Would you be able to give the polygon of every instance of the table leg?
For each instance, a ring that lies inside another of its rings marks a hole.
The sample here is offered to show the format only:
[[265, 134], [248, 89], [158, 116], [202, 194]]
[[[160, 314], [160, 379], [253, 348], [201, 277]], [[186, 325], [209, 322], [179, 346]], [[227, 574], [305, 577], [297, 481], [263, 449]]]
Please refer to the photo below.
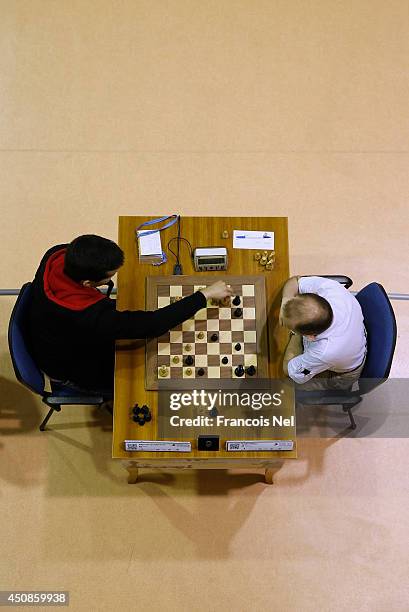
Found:
[[137, 482], [138, 478], [138, 467], [132, 462], [128, 462], [130, 463], [126, 463], [124, 467], [125, 467], [128, 472], [128, 484], [134, 484]]

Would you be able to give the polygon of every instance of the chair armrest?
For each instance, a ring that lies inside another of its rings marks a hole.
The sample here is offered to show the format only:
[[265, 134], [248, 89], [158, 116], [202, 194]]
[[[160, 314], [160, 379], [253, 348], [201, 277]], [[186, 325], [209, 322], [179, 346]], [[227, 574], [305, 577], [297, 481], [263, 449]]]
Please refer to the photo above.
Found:
[[352, 286], [353, 282], [351, 278], [347, 276], [341, 275], [317, 275], [332, 280], [333, 280], [345, 286], [346, 290], [347, 289]]

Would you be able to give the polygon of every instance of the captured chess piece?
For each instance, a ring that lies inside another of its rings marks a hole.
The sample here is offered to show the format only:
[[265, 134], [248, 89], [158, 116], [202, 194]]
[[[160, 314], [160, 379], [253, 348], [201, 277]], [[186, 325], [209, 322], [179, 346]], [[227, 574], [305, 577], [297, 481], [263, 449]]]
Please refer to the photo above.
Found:
[[227, 230], [223, 230], [222, 234], [221, 235], [222, 238], [224, 239], [228, 239], [229, 237], [229, 232]]
[[149, 422], [153, 419], [149, 408], [146, 404], [140, 407], [136, 403], [132, 410], [132, 420], [136, 423], [142, 426], [147, 422]]
[[242, 377], [244, 375], [245, 371], [243, 365], [240, 365], [235, 368], [234, 372], [237, 377]]
[[258, 252], [254, 255], [254, 259], [257, 261], [261, 261], [260, 260], [262, 256], [260, 255], [262, 254]]

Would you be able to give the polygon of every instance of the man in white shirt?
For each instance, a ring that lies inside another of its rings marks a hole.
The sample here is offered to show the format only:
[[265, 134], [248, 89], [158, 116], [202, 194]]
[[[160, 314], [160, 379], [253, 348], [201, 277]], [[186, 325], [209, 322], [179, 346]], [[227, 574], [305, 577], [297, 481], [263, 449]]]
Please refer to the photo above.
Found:
[[[366, 335], [361, 308], [355, 297], [338, 282], [317, 276], [290, 278], [284, 286], [280, 314], [280, 323], [292, 331], [285, 353], [283, 367], [284, 373], [306, 389], [341, 388], [349, 388], [359, 378], [364, 365], [366, 354]], [[318, 376], [318, 379], [310, 380]]]

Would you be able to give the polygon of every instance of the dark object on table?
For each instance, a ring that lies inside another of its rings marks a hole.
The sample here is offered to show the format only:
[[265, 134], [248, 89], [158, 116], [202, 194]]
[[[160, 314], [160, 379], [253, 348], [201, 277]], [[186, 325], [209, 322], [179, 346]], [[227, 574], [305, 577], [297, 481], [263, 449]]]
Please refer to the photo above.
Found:
[[233, 305], [238, 306], [240, 305], [241, 301], [240, 296], [236, 296], [232, 301]]
[[236, 351], [239, 351], [241, 349], [241, 345], [240, 343], [236, 343], [234, 347]]
[[215, 435], [209, 435], [198, 435], [198, 450], [207, 451], [219, 451], [219, 436]]
[[203, 376], [205, 372], [206, 371], [202, 368], [199, 368], [198, 372], [197, 372], [199, 376]]
[[225, 356], [221, 359], [221, 361], [223, 364], [227, 364], [228, 362], [228, 358], [229, 357]]
[[244, 375], [245, 371], [243, 365], [240, 365], [236, 367], [234, 371], [236, 376], [238, 377], [242, 377]]
[[252, 376], [256, 373], [256, 369], [254, 365], [250, 365], [252, 366], [247, 367], [246, 371], [247, 375]]
[[212, 342], [213, 340], [213, 342], [218, 340], [218, 335], [219, 334], [215, 333], [213, 335], [212, 333], [211, 340]]
[[190, 355], [188, 355], [185, 359], [185, 365], [189, 366], [193, 365], [194, 361], [193, 357]]
[[242, 316], [243, 312], [241, 308], [236, 308], [234, 311], [234, 315], [236, 318], [240, 318]]

